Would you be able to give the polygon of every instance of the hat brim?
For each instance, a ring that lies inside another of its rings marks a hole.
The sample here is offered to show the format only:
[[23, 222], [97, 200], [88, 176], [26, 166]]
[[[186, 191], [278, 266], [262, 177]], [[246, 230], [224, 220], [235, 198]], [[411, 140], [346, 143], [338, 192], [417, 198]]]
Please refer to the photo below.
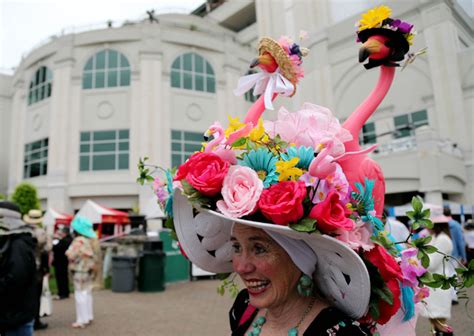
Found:
[[97, 236], [95, 232], [91, 229], [82, 227], [77, 227], [73, 226], [73, 230], [82, 235], [88, 238], [96, 238]]
[[296, 86], [296, 79], [297, 77], [293, 70], [293, 67], [290, 59], [288, 55], [278, 42], [269, 37], [264, 37], [260, 39], [258, 48], [260, 55], [266, 52], [270, 53], [277, 63], [281, 71], [285, 78], [286, 78]]
[[439, 223], [448, 223], [451, 219], [448, 217], [444, 215], [436, 215], [438, 216], [434, 216], [430, 219], [434, 224]]
[[28, 214], [27, 214], [23, 216], [23, 221], [27, 223], [28, 224], [32, 224], [34, 225], [42, 223], [43, 219], [43, 217], [35, 218], [31, 218], [33, 217], [28, 216]]
[[179, 190], [175, 190], [173, 204], [174, 224], [180, 244], [190, 261], [205, 270], [216, 273], [222, 273], [233, 272], [232, 263], [232, 246], [230, 240], [232, 224], [237, 223], [285, 235], [291, 238], [304, 241], [311, 247], [317, 257], [316, 269], [313, 275], [316, 285], [330, 303], [351, 317], [356, 319], [365, 315], [367, 311], [370, 297], [370, 278], [366, 267], [362, 259], [348, 246], [334, 238], [326, 235], [297, 232], [286, 226], [240, 219], [229, 218], [218, 212], [212, 210], [202, 209], [197, 210], [192, 207], [185, 196], [183, 196]]

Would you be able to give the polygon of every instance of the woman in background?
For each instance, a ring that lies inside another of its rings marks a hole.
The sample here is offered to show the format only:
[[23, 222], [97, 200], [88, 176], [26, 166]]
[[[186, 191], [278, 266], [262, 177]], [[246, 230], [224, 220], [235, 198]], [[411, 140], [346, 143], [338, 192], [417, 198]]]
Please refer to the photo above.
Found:
[[76, 307], [76, 320], [72, 325], [73, 328], [83, 328], [93, 321], [92, 287], [96, 272], [96, 260], [92, 243], [92, 239], [96, 238], [96, 234], [93, 230], [93, 226], [90, 220], [77, 215], [72, 222], [72, 227], [77, 236], [74, 239], [66, 252], [69, 262], [69, 270], [71, 271], [74, 286]]

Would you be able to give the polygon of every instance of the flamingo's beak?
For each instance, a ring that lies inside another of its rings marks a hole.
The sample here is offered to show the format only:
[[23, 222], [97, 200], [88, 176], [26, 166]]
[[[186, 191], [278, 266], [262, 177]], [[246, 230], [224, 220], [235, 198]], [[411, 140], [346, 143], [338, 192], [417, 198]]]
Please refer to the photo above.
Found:
[[204, 140], [207, 141], [208, 141], [210, 137], [214, 132], [212, 130], [208, 129], [204, 134]]
[[[373, 54], [378, 53], [380, 53], [383, 49], [387, 49], [384, 43], [378, 39], [374, 38], [369, 38], [361, 47], [359, 50], [359, 62], [361, 63], [363, 62]], [[385, 57], [385, 55], [382, 56]]]
[[262, 65], [268, 65], [272, 64], [273, 60], [273, 57], [269, 54], [265, 52], [266, 53], [264, 53], [253, 60], [252, 61], [250, 64], [250, 68], [253, 68], [261, 64]]

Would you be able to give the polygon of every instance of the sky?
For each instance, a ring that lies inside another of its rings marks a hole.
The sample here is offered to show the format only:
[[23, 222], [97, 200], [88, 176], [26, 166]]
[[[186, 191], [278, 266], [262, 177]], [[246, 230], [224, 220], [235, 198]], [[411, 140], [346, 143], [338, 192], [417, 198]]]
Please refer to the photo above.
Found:
[[69, 30], [73, 27], [84, 27], [97, 25], [111, 20], [118, 23], [127, 20], [135, 20], [146, 17], [146, 11], [152, 9], [158, 13], [171, 11], [175, 12], [188, 13], [202, 4], [205, 0], [78, 0], [0, 0], [0, 69], [7, 70], [17, 66], [20, 62], [22, 56], [51, 35], [59, 34], [64, 29]]
[[[146, 17], [146, 10], [154, 9], [158, 13], [171, 11], [175, 12], [188, 13], [202, 4], [206, 0], [0, 0], [0, 72], [16, 67], [20, 63], [22, 55], [26, 54], [52, 35], [60, 34], [62, 30], [69, 31], [74, 27], [78, 28], [93, 27], [111, 20], [117, 23], [127, 20], [135, 20]], [[473, 0], [457, 0], [472, 17], [473, 13]], [[341, 3], [362, 0], [336, 0]]]

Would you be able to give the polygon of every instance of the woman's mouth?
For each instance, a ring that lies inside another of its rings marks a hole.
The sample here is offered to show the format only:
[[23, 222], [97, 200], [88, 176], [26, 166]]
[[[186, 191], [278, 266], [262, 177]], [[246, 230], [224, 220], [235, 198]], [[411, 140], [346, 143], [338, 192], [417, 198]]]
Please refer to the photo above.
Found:
[[266, 291], [266, 290], [270, 284], [270, 281], [266, 280], [250, 280], [245, 282], [249, 294], [255, 296], [261, 294]]

